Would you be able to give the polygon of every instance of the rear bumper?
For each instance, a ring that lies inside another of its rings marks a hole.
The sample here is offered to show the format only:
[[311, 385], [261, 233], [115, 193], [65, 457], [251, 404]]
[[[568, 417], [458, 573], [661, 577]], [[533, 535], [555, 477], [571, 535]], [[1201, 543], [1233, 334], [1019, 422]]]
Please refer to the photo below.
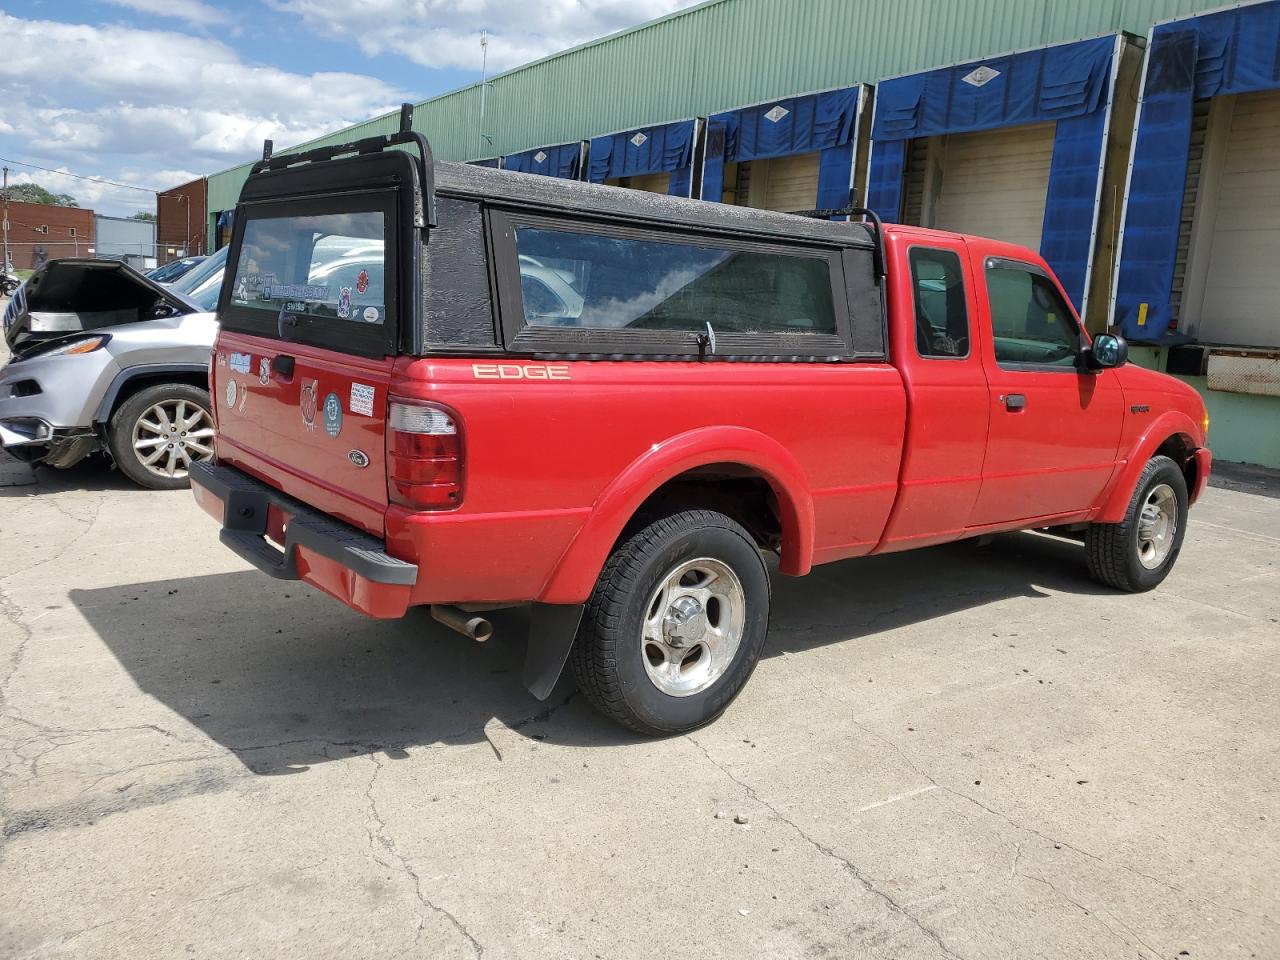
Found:
[[[396, 619], [406, 612], [419, 567], [389, 555], [381, 541], [306, 505], [227, 465], [196, 463], [190, 469], [191, 488], [199, 505], [223, 526], [219, 537], [223, 543], [263, 572], [277, 579], [305, 581], [369, 617]], [[282, 530], [283, 550], [276, 547], [272, 540], [279, 542]]]

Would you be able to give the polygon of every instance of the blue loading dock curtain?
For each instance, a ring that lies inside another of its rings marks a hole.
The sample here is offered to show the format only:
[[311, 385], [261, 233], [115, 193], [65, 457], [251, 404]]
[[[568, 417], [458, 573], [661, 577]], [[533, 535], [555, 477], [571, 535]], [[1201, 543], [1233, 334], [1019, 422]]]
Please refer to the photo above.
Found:
[[[581, 141], [575, 141], [570, 143], [539, 148], [508, 155], [503, 159], [503, 168], [510, 171], [538, 174], [573, 180], [580, 179]], [[540, 153], [544, 155], [542, 160], [536, 159]]]
[[1172, 288], [1189, 155], [1194, 100], [1280, 88], [1280, 3], [1270, 2], [1177, 21], [1155, 27], [1147, 57], [1146, 79], [1133, 159], [1119, 270], [1114, 321], [1128, 338], [1152, 341], [1168, 337], [1172, 322]]
[[[689, 120], [593, 138], [590, 142], [588, 180], [599, 184], [611, 179], [667, 172], [671, 174], [668, 195], [689, 197], [690, 190], [696, 121]], [[634, 141], [638, 138], [642, 141], [638, 145]]]
[[[855, 87], [763, 103], [755, 106], [715, 115], [708, 120], [702, 195], [705, 199], [719, 201], [723, 196], [724, 164], [821, 151], [815, 208], [843, 208], [849, 204], [854, 155], [860, 87]], [[786, 111], [775, 120], [768, 115], [775, 111]]]
[[[1094, 206], [1103, 153], [1103, 133], [1116, 37], [1105, 37], [996, 57], [880, 82], [877, 87], [872, 156], [868, 179], [868, 205], [888, 222], [901, 218], [907, 145], [913, 139], [1049, 121], [1057, 121], [1040, 252], [1052, 266], [1075, 303], [1082, 304], [1092, 236]], [[981, 67], [996, 73], [979, 86], [963, 80]]]

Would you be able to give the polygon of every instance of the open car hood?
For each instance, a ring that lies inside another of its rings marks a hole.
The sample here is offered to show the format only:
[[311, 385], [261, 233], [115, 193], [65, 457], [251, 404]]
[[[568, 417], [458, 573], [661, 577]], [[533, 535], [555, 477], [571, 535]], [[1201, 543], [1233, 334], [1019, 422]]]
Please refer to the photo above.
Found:
[[50, 261], [35, 272], [14, 294], [4, 314], [3, 321], [6, 342], [16, 355], [37, 342], [129, 323], [200, 312], [200, 308], [177, 293], [152, 281], [122, 262], [90, 259], [59, 259]]

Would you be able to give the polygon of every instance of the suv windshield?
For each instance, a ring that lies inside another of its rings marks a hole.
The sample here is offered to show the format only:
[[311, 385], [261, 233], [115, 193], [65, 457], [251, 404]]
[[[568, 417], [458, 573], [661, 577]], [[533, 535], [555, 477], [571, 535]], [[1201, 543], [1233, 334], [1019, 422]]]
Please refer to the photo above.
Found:
[[214, 275], [220, 276], [227, 260], [228, 248], [224, 247], [201, 262], [170, 285], [172, 289], [189, 297], [198, 288]]

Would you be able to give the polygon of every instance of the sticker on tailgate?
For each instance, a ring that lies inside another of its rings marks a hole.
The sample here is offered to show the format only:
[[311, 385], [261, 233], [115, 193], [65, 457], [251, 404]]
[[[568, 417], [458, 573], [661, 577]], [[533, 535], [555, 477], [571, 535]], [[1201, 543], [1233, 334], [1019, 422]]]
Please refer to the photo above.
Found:
[[368, 416], [372, 416], [375, 396], [375, 388], [369, 385], [353, 382], [351, 385], [349, 406], [352, 413]]

